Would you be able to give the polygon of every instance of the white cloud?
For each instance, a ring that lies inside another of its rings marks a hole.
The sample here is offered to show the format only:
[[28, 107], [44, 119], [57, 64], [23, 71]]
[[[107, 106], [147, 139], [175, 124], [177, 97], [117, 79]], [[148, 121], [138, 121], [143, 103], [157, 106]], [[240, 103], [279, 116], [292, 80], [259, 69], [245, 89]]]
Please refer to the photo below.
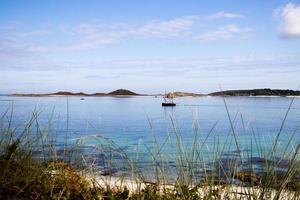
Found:
[[156, 37], [160, 38], [171, 37], [176, 37], [184, 35], [182, 34], [187, 34], [191, 27], [199, 17], [195, 16], [188, 16], [184, 17], [178, 18], [172, 20], [164, 21], [152, 21], [145, 24], [139, 27], [136, 27], [132, 29], [131, 34], [134, 35], [145, 37]]
[[[243, 38], [248, 33], [252, 31], [250, 28], [244, 28], [234, 24], [230, 24], [216, 29], [217, 30], [210, 31], [203, 33], [198, 37], [200, 29], [199, 28], [199, 22], [201, 18], [198, 16], [185, 16], [183, 17], [162, 21], [156, 20], [147, 22], [141, 25], [118, 24], [113, 26], [104, 26], [84, 24], [74, 28], [72, 34], [80, 39], [80, 41], [70, 45], [66, 45], [61, 48], [64, 50], [79, 50], [94, 49], [106, 45], [110, 45], [122, 41], [126, 39], [137, 38], [180, 38], [188, 36], [192, 39], [198, 39], [207, 41], [224, 40], [234, 39], [238, 34], [238, 38]], [[210, 19], [231, 18], [243, 18], [242, 15], [231, 13], [220, 12], [210, 16]], [[203, 20], [201, 26], [205, 28], [207, 22]]]
[[235, 38], [240, 38], [244, 36], [245, 35], [240, 35], [243, 33], [249, 33], [253, 30], [251, 29], [246, 27], [246, 28], [239, 27], [239, 26], [234, 24], [230, 24], [230, 25], [223, 26], [218, 28], [215, 30], [204, 33], [200, 35], [199, 39], [205, 41], [210, 41], [223, 40], [227, 40]]
[[70, 34], [74, 36], [79, 38], [80, 41], [74, 44], [68, 45], [61, 47], [61, 49], [66, 50], [81, 50], [99, 48], [99, 47], [116, 43], [127, 38], [160, 38], [181, 37], [189, 34], [192, 26], [200, 17], [194, 16], [187, 16], [179, 18], [163, 21], [153, 21], [147, 22], [141, 25], [136, 25], [136, 26], [125, 24], [116, 24], [112, 26], [104, 26], [88, 24], [83, 24], [76, 27], [72, 30]]
[[[176, 38], [180, 39], [185, 38], [192, 40], [198, 39], [199, 34], [207, 29], [210, 25], [210, 21], [207, 17], [193, 16], [184, 16], [167, 20], [152, 20], [139, 24], [127, 24], [123, 23], [105, 24], [92, 24], [86, 23], [64, 28], [63, 30], [54, 28], [46, 31], [42, 30], [22, 30], [22, 26], [10, 26], [7, 28], [0, 28], [0, 43], [8, 39], [14, 42], [0, 46], [0, 54], [10, 54], [15, 50], [20, 53], [21, 53], [20, 49], [24, 51], [24, 48], [29, 54], [34, 53], [39, 53], [63, 51], [80, 51], [96, 49], [100, 48], [104, 46], [117, 44], [123, 41], [134, 39], [163, 39]], [[211, 41], [219, 39], [228, 39], [232, 38], [234, 33], [238, 33], [247, 32], [247, 30], [239, 28], [235, 25], [230, 25], [230, 26], [217, 29], [216, 31], [208, 32], [201, 35], [202, 40]], [[235, 13], [218, 12], [216, 14], [209, 16], [212, 19], [231, 18], [243, 18], [243, 16]], [[41, 37], [45, 37], [46, 39], [41, 40]], [[52, 43], [44, 42], [49, 40]]]
[[217, 19], [227, 18], [229, 19], [240, 18], [238, 19], [244, 18], [244, 16], [240, 14], [235, 13], [223, 12], [220, 12], [216, 13], [212, 15], [208, 16], [208, 19], [216, 20]]
[[29, 42], [25, 42], [8, 38], [1, 38], [0, 36], [0, 57], [1, 61], [8, 59], [13, 59], [13, 60], [17, 59], [28, 58], [38, 57], [38, 53], [40, 53], [46, 51], [46, 49], [44, 46], [38, 45], [33, 44]]
[[274, 12], [274, 16], [277, 18], [279, 18], [279, 27], [278, 29], [281, 36], [291, 38], [300, 38], [300, 5], [296, 5], [292, 3], [288, 3], [283, 7], [275, 10]]
[[47, 51], [47, 47], [43, 45], [33, 41], [34, 40], [38, 38], [39, 39], [44, 36], [45, 36], [51, 33], [48, 31], [43, 30], [25, 31], [20, 31], [20, 23], [11, 23], [3, 24], [5, 25], [0, 24], [0, 59], [5, 59], [12, 58], [12, 59], [28, 57], [37, 57], [38, 52], [39, 53]]
[[[283, 70], [290, 71], [295, 71], [299, 72], [299, 56], [283, 55], [272, 55], [274, 56], [267, 55], [265, 56], [251, 55], [245, 56], [223, 57], [200, 58], [186, 59], [144, 59], [122, 60], [118, 60], [102, 61], [89, 64], [89, 68], [84, 68], [90, 76], [84, 78], [97, 78], [95, 75], [109, 74], [111, 76], [106, 75], [106, 78], [115, 78], [121, 75], [127, 77], [137, 76], [142, 77], [190, 77], [190, 78], [194, 77], [208, 76], [215, 76], [215, 72], [226, 73], [252, 71], [252, 72], [257, 71], [259, 72], [264, 71], [275, 73], [283, 72]], [[78, 67], [79, 71], [82, 67]], [[83, 64], [82, 64], [82, 66], [88, 66]]]

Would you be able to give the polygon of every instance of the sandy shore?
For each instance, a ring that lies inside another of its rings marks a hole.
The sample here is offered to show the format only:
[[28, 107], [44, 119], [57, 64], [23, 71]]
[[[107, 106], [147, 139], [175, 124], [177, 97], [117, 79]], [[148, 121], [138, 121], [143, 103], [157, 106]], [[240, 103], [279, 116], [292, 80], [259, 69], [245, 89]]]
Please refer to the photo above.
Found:
[[[176, 187], [172, 184], [158, 184], [151, 182], [145, 182], [128, 178], [128, 177], [101, 176], [100, 176], [86, 176], [94, 185], [102, 187], [108, 187], [117, 189], [121, 189], [125, 187], [130, 191], [130, 193], [138, 191], [144, 189], [148, 185], [154, 185], [160, 188], [160, 191], [168, 190], [172, 191]], [[204, 186], [198, 188], [197, 191], [200, 198], [205, 198], [209, 191], [219, 195], [218, 196], [222, 199], [227, 199], [225, 198], [234, 199], [256, 199], [262, 191], [262, 188], [256, 187], [245, 187], [233, 185], [226, 185]], [[281, 194], [279, 199], [294, 199], [294, 192], [283, 190]], [[269, 195], [268, 199], [273, 199], [276, 195], [276, 191], [271, 189], [269, 191]], [[195, 186], [191, 186], [192, 189]]]

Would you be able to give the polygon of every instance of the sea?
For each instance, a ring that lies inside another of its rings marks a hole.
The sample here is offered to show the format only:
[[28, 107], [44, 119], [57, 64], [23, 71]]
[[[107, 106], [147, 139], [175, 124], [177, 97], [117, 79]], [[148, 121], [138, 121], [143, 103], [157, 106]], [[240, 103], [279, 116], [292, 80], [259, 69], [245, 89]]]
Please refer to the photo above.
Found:
[[[62, 159], [66, 154], [67, 149], [69, 159], [84, 157], [87, 163], [94, 163], [103, 174], [129, 170], [134, 163], [140, 171], [145, 171], [155, 164], [168, 168], [176, 168], [180, 165], [186, 165], [190, 160], [206, 161], [206, 163], [212, 163], [219, 159], [237, 157], [247, 158], [262, 163], [266, 156], [272, 154], [273, 158], [283, 160], [294, 151], [300, 140], [300, 97], [214, 97], [210, 96], [198, 97], [185, 97], [175, 98], [176, 107], [162, 107], [163, 98], [152, 96], [111, 96], [99, 97], [59, 96], [37, 97], [20, 97], [1, 95], [0, 100], [0, 125], [2, 136], [9, 126], [13, 128], [14, 137], [31, 139], [40, 138], [42, 142], [36, 142], [33, 155], [37, 158], [47, 155], [47, 147], [55, 148], [57, 157]], [[109, 165], [114, 166], [113, 170], [105, 172]], [[130, 167], [126, 167], [126, 162]]]

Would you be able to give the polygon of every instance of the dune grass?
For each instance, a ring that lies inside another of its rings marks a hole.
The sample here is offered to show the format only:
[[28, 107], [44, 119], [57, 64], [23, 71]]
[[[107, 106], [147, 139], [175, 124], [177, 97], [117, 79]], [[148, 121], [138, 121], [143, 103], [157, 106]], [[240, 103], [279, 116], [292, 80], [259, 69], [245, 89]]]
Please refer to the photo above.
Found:
[[[202, 138], [197, 120], [193, 123], [194, 131], [194, 137], [190, 143], [185, 143], [175, 118], [170, 116], [172, 130], [165, 140], [159, 142], [150, 119], [149, 123], [153, 138], [151, 145], [141, 144], [139, 148], [147, 149], [143, 155], [138, 148], [135, 155], [129, 155], [127, 151], [119, 147], [114, 141], [99, 134], [91, 135], [79, 138], [71, 143], [69, 139], [68, 124], [63, 146], [57, 146], [57, 139], [51, 128], [53, 124], [52, 115], [47, 123], [41, 127], [39, 120], [40, 112], [35, 110], [26, 124], [20, 127], [15, 127], [13, 121], [13, 109], [8, 109], [2, 116], [0, 120], [0, 199], [300, 199], [300, 168], [299, 155], [300, 145], [299, 141], [293, 142], [294, 137], [298, 132], [297, 128], [289, 138], [284, 146], [280, 146], [280, 138], [293, 102], [288, 107], [281, 124], [273, 140], [272, 148], [266, 148], [254, 132], [249, 143], [250, 150], [244, 151], [241, 147], [235, 127], [237, 118], [241, 118], [243, 129], [246, 130], [243, 117], [238, 115], [231, 116], [224, 97], [224, 102], [230, 126], [230, 132], [223, 142], [214, 132], [217, 122], [212, 127], [208, 134]], [[164, 149], [171, 141], [176, 148], [174, 162], [170, 165], [170, 156], [164, 154]], [[146, 155], [150, 158], [147, 170], [140, 166], [140, 158]], [[121, 164], [124, 170], [121, 174], [115, 173], [115, 167], [120, 168]], [[207, 145], [208, 138], [214, 138], [212, 147]], [[234, 152], [234, 156], [224, 156], [226, 152]], [[258, 151], [258, 157], [254, 157], [254, 146]], [[261, 168], [259, 172], [255, 169], [258, 162]], [[84, 151], [88, 146], [89, 152]], [[91, 146], [88, 141], [93, 141]]]

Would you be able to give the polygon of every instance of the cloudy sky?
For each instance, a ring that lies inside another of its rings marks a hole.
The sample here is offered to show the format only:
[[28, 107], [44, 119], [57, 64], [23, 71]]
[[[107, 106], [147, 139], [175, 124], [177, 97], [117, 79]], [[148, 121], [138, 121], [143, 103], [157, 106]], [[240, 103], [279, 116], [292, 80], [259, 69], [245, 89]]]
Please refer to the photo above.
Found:
[[2, 0], [0, 4], [0, 93], [29, 92], [54, 92], [60, 90], [94, 92], [105, 92], [120, 88], [126, 88], [138, 92], [151, 92], [178, 91], [207, 92], [219, 90], [220, 85], [224, 89], [269, 88], [285, 88], [296, 89], [300, 82], [300, 1], [266, 0], [237, 1], [233, 0], [212, 0], [208, 1], [190, 0], [129, 0], [89, 1], [80, 0], [65, 1], [55, 0], [48, 1], [32, 0]]

